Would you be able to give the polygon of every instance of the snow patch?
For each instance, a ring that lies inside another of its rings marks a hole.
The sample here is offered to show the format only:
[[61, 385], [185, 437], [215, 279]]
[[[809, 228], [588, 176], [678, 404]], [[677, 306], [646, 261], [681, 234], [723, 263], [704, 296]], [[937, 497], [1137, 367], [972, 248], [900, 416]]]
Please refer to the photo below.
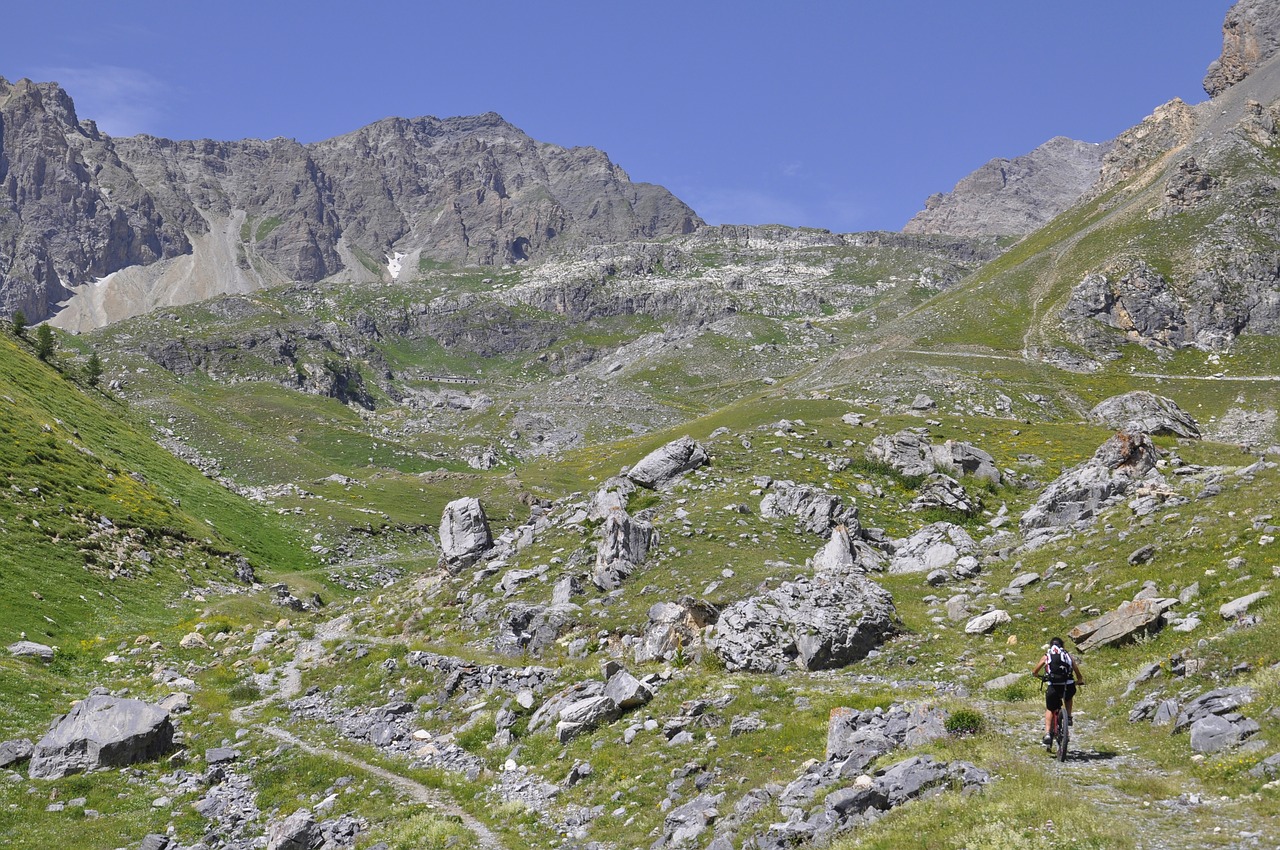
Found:
[[393, 280], [398, 280], [402, 269], [402, 261], [406, 254], [401, 252], [396, 252], [394, 255], [387, 258], [387, 267], [390, 275]]
[[92, 282], [92, 286], [99, 287], [106, 285], [119, 273], [117, 272], [113, 272]]

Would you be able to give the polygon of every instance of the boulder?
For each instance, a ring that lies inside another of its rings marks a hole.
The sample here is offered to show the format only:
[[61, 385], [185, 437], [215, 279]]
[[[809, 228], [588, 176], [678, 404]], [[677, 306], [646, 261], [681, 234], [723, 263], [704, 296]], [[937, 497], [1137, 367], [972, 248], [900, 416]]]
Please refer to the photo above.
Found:
[[1014, 672], [984, 682], [983, 688], [987, 690], [1002, 690], [1017, 684], [1025, 679], [1025, 674]]
[[493, 545], [492, 535], [482, 504], [475, 497], [465, 497], [446, 504], [440, 526], [440, 543], [445, 563], [454, 570], [473, 564]]
[[1259, 591], [1254, 593], [1235, 599], [1220, 606], [1219, 612], [1222, 618], [1228, 620], [1234, 620], [1245, 614], [1252, 605], [1262, 599], [1269, 597], [1269, 591]]
[[998, 484], [1001, 480], [1001, 474], [991, 454], [968, 443], [948, 439], [946, 442], [931, 449], [935, 466], [953, 475], [965, 475]]
[[709, 463], [710, 458], [704, 448], [689, 436], [683, 436], [650, 453], [626, 473], [627, 478], [643, 487], [654, 489], [667, 484], [687, 472]]
[[638, 664], [654, 660], [671, 660], [677, 653], [688, 652], [701, 645], [703, 629], [719, 620], [719, 611], [709, 603], [686, 596], [678, 602], [667, 602], [655, 603], [648, 611], [649, 622], [634, 649], [634, 658]]
[[928, 475], [922, 484], [915, 499], [909, 505], [909, 510], [918, 511], [940, 508], [971, 516], [976, 514], [980, 508], [979, 503], [971, 497], [959, 482], [947, 475], [936, 472]]
[[967, 634], [986, 634], [992, 632], [998, 626], [1005, 623], [1011, 622], [1011, 617], [1008, 612], [1002, 609], [996, 609], [974, 617], [967, 622], [964, 629]]
[[923, 528], [904, 540], [895, 541], [895, 550], [889, 565], [890, 573], [905, 573], [926, 572], [951, 566], [962, 556], [971, 555], [978, 551], [977, 545], [969, 534], [961, 527], [951, 523], [937, 522]]
[[556, 729], [557, 741], [564, 743], [603, 724], [611, 722], [621, 716], [622, 710], [613, 700], [605, 695], [587, 697], [569, 704], [560, 710]]
[[1198, 721], [1209, 716], [1232, 714], [1236, 709], [1253, 701], [1257, 695], [1253, 689], [1246, 686], [1217, 689], [1207, 692], [1189, 703], [1178, 713], [1174, 726], [1174, 732], [1185, 731]]
[[593, 583], [602, 590], [615, 589], [646, 559], [649, 549], [658, 542], [657, 532], [649, 522], [632, 517], [623, 510], [615, 509], [608, 514], [602, 527], [592, 579]]
[[680, 850], [701, 846], [697, 840], [719, 817], [718, 806], [723, 802], [724, 793], [715, 795], [701, 794], [690, 801], [670, 811], [664, 820], [663, 834], [650, 846], [656, 850], [661, 847], [667, 850]]
[[270, 824], [267, 831], [267, 850], [316, 850], [324, 841], [323, 835], [311, 812], [304, 808], [293, 813], [283, 820]]
[[617, 670], [606, 682], [603, 695], [614, 702], [623, 712], [646, 704], [653, 698], [653, 692], [649, 687], [625, 670]]
[[30, 763], [29, 774], [31, 778], [56, 779], [72, 774], [107, 767], [119, 767], [159, 757], [173, 748], [174, 728], [167, 711], [135, 699], [125, 699], [104, 695], [92, 695], [81, 701], [66, 715], [60, 718], [53, 727], [37, 744]]
[[1175, 600], [1159, 599], [1140, 599], [1122, 603], [1118, 608], [1101, 616], [1077, 625], [1067, 634], [1083, 653], [1096, 647], [1122, 645], [1144, 636], [1158, 632], [1165, 623], [1165, 612]]
[[1159, 454], [1147, 434], [1122, 430], [1102, 445], [1091, 459], [1065, 472], [1045, 488], [1035, 504], [1021, 518], [1021, 529], [1029, 541], [1050, 536], [1062, 529], [1086, 526], [1103, 509], [1119, 502], [1154, 469]]
[[761, 517], [776, 519], [794, 517], [803, 530], [825, 537], [829, 536], [834, 527], [843, 525], [852, 537], [860, 536], [861, 530], [857, 509], [854, 504], [846, 508], [841, 497], [826, 493], [819, 489], [783, 480], [774, 482], [773, 489], [762, 499], [759, 510]]
[[1194, 419], [1170, 399], [1145, 391], [1134, 391], [1109, 398], [1101, 402], [1091, 410], [1089, 416], [1094, 421], [1118, 430], [1151, 434], [1164, 434], [1197, 439], [1201, 436], [1200, 428]]
[[1212, 753], [1238, 745], [1247, 737], [1259, 731], [1259, 726], [1256, 722], [1236, 715], [1232, 716], [1209, 715], [1194, 722], [1190, 728], [1190, 746], [1193, 751], [1199, 753]]
[[928, 434], [924, 429], [907, 429], [893, 434], [875, 436], [865, 451], [865, 456], [870, 460], [885, 464], [906, 476], [921, 476], [934, 472], [935, 464]]
[[890, 593], [868, 578], [857, 574], [841, 578], [833, 577], [802, 578], [755, 597], [725, 607], [709, 645], [730, 671], [772, 672], [798, 666], [809, 671], [842, 667], [861, 659], [896, 631], [896, 614]]
[[17, 739], [0, 742], [0, 769], [9, 768], [10, 766], [29, 759], [34, 751], [34, 744], [28, 739]]
[[52, 662], [54, 655], [54, 648], [32, 641], [22, 640], [8, 645], [7, 650], [12, 657], [32, 657], [44, 662]]

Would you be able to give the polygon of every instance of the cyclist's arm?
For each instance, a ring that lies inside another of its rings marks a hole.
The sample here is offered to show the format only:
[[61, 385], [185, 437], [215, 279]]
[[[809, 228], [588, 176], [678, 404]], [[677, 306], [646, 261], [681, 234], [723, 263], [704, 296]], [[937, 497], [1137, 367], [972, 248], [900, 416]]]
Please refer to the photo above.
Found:
[[1043, 657], [1037, 664], [1031, 673], [1031, 675], [1035, 676], [1039, 676], [1042, 670], [1046, 667], [1047, 663], [1047, 659]]
[[1086, 684], [1085, 683], [1084, 675], [1078, 661], [1072, 665], [1073, 674], [1075, 682], [1080, 685]]

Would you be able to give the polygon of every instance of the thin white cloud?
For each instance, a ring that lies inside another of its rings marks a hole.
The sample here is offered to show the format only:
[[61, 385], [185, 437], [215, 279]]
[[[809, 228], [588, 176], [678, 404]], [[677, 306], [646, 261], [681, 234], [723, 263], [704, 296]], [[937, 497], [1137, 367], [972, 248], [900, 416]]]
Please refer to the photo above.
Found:
[[78, 117], [95, 120], [101, 130], [115, 137], [159, 132], [164, 111], [164, 103], [170, 92], [169, 86], [154, 76], [136, 69], [112, 65], [95, 65], [83, 67], [55, 67], [39, 69], [38, 78], [57, 82], [68, 91], [75, 103]]
[[781, 173], [787, 177], [794, 177], [800, 174], [803, 168], [803, 163], [798, 161], [790, 161], [782, 164]]

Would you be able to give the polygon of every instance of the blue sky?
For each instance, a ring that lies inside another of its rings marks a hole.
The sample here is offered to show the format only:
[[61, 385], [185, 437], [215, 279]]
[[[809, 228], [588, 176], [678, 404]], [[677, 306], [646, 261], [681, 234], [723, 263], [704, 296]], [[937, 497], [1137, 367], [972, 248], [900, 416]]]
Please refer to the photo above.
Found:
[[1075, 0], [1069, 4], [1023, 0], [876, 0], [613, 2], [470, 0], [466, 2], [187, 2], [46, 0], [8, 9], [0, 77], [60, 81], [74, 96], [79, 112], [117, 136], [143, 132], [175, 138], [293, 137], [305, 142], [342, 134], [385, 116], [458, 115], [496, 111], [540, 141], [602, 148], [635, 179], [666, 185], [712, 223], [785, 223], [838, 230], [899, 229], [933, 191], [943, 191], [991, 157], [1023, 154], [1056, 134], [1097, 142], [1113, 137], [1174, 96], [1199, 103], [1204, 70], [1221, 49], [1221, 23], [1231, 0]]

